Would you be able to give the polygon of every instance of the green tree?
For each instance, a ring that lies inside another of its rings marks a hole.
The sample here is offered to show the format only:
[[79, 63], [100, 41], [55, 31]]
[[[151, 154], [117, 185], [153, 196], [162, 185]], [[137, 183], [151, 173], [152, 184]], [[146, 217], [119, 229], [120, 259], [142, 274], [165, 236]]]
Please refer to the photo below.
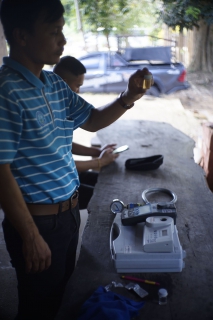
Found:
[[213, 58], [212, 60], [213, 52], [213, 0], [178, 0], [174, 1], [170, 0], [162, 0], [162, 6], [158, 13], [160, 19], [166, 24], [170, 27], [174, 29], [179, 26], [180, 32], [183, 32], [183, 28], [190, 29], [194, 29], [194, 50], [192, 60], [189, 69], [192, 71], [202, 71], [213, 72]]
[[111, 0], [79, 0], [79, 4], [82, 11], [82, 17], [85, 29], [97, 34], [98, 30], [102, 30], [101, 32], [105, 35], [107, 39], [108, 47], [110, 50], [109, 39], [109, 35], [117, 34], [121, 35], [133, 33], [136, 27], [140, 31], [140, 35], [146, 33], [149, 28], [155, 33], [156, 27], [160, 26], [156, 22], [156, 17], [155, 13], [159, 0], [157, 0], [153, 3], [149, 0], [140, 0], [142, 1], [134, 0], [131, 1], [127, 0], [119, 0], [115, 1]]
[[61, 0], [62, 3], [64, 7], [65, 11], [64, 15], [65, 21], [66, 24], [70, 26], [72, 23], [72, 27], [73, 29], [77, 29], [76, 26], [76, 18], [75, 20], [76, 14], [75, 9], [74, 0]]
[[124, 16], [129, 12], [130, 8], [129, 1], [127, 0], [116, 0], [118, 1], [110, 0], [79, 0], [80, 8], [84, 9], [83, 10], [83, 20], [85, 24], [91, 32], [97, 34], [98, 30], [101, 30], [106, 37], [109, 50], [110, 48], [109, 39], [109, 35], [114, 32], [115, 29], [121, 31], [127, 30], [124, 21]]

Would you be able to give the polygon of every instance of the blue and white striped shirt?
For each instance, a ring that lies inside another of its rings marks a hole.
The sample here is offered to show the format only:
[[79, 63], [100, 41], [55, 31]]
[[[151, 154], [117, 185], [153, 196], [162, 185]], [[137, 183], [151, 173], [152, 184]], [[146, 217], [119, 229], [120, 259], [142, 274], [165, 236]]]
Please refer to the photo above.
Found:
[[8, 57], [3, 59], [4, 63], [0, 70], [0, 164], [10, 164], [12, 172], [19, 186], [24, 198], [27, 203], [56, 203], [68, 199], [79, 186], [79, 182], [78, 175], [72, 155], [71, 149], [72, 145], [73, 130], [80, 126], [89, 118], [92, 106], [72, 91], [60, 77], [53, 73], [43, 70], [41, 74], [42, 81], [33, 74], [25, 67]]

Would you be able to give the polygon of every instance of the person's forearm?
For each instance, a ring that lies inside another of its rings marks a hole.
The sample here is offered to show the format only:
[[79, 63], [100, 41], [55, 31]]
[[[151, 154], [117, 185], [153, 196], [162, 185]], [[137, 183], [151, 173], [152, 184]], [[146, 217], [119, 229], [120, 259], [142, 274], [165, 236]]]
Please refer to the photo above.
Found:
[[20, 190], [10, 170], [10, 165], [0, 165], [0, 202], [3, 210], [6, 216], [10, 221], [15, 228], [19, 233], [23, 240], [33, 239], [38, 233], [38, 230], [34, 222], [32, 217], [29, 212], [22, 195]]
[[97, 148], [93, 147], [89, 147], [78, 144], [74, 142], [72, 144], [72, 153], [78, 155], [85, 156], [98, 157], [100, 154], [100, 150]]
[[76, 167], [78, 172], [81, 172], [86, 171], [92, 169], [92, 170], [99, 169], [101, 168], [102, 164], [101, 165], [101, 160], [98, 158], [94, 159], [93, 159], [86, 161], [75, 161]]
[[[135, 73], [130, 76], [126, 90], [120, 94], [119, 98], [118, 98], [111, 103], [103, 107], [91, 110], [91, 113], [89, 118], [82, 126], [83, 129], [89, 131], [94, 132], [111, 124], [119, 118], [128, 110], [127, 108], [134, 106], [134, 102], [141, 98], [146, 92], [146, 89], [143, 89], [144, 80], [146, 75], [152, 76], [147, 67], [142, 69], [138, 69]], [[152, 82], [153, 84], [153, 79]]]
[[142, 93], [132, 95], [127, 89], [122, 95], [123, 96], [119, 99], [117, 99], [105, 106], [94, 109], [91, 110], [91, 114], [88, 120], [85, 124], [82, 125], [82, 128], [88, 131], [94, 132], [99, 130], [111, 124], [121, 117], [128, 109], [124, 108], [119, 101], [121, 99], [122, 100], [122, 104], [127, 105], [131, 105], [143, 95]]
[[115, 121], [123, 115], [127, 110], [122, 107], [117, 101], [117, 98], [116, 100], [109, 104], [105, 106], [94, 109], [91, 110], [91, 115], [87, 122], [83, 125], [82, 124], [82, 129], [84, 129], [88, 131], [95, 132], [109, 125]]

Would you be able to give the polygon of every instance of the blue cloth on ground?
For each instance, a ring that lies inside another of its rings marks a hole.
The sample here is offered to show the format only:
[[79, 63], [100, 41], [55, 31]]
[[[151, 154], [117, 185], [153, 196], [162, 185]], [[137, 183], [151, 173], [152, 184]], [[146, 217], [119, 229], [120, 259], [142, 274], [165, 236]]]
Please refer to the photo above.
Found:
[[127, 299], [127, 298], [110, 291], [106, 291], [104, 287], [100, 286], [84, 304], [82, 305], [78, 319], [79, 320], [121, 320], [129, 320], [133, 317], [138, 315], [138, 311], [144, 306], [144, 302], [137, 302], [133, 300]]

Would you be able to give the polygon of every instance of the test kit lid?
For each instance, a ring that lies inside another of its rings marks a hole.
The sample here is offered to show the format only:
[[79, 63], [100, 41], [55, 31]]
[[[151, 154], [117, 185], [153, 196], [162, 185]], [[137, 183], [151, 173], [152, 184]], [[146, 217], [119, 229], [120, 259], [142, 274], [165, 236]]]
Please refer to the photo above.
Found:
[[158, 293], [159, 297], [166, 297], [168, 294], [167, 290], [163, 288], [159, 289]]
[[151, 80], [153, 78], [152, 75], [153, 74], [146, 74], [148, 75], [144, 75], [144, 79], [147, 80]]

